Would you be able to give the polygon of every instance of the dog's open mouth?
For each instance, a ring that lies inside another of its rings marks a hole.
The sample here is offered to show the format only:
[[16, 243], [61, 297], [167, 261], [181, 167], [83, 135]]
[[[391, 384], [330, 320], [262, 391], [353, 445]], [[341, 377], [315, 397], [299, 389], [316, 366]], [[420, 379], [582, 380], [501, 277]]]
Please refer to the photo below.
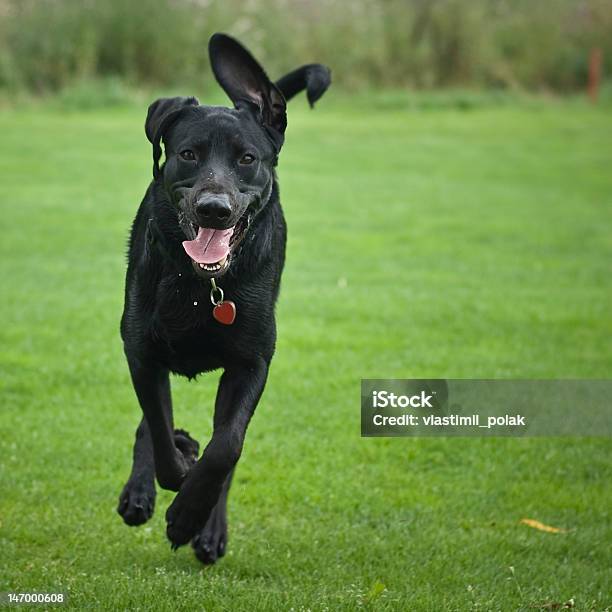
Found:
[[191, 240], [182, 241], [183, 248], [192, 261], [193, 266], [198, 275], [209, 278], [223, 274], [229, 267], [233, 251], [242, 239], [249, 224], [249, 215], [243, 215], [236, 225], [226, 229], [218, 229], [201, 227], [191, 223], [190, 232], [196, 237]]

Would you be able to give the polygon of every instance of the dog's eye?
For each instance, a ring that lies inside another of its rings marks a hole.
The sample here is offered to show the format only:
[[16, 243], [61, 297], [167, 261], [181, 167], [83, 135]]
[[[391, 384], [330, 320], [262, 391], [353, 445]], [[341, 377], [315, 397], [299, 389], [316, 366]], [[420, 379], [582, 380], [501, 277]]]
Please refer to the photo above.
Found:
[[244, 165], [248, 165], [252, 164], [255, 160], [255, 159], [254, 155], [253, 155], [249, 153], [243, 155], [239, 161], [240, 164]]
[[193, 151], [189, 150], [182, 150], [179, 155], [182, 159], [186, 161], [194, 161], [195, 159], [195, 155]]

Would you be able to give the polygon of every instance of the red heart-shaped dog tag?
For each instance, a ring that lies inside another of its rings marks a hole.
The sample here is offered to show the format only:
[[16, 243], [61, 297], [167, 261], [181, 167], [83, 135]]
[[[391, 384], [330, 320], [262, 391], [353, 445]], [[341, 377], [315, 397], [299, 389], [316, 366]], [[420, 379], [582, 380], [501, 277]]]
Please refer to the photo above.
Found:
[[230, 325], [234, 322], [236, 315], [236, 307], [233, 301], [224, 301], [219, 303], [214, 307], [213, 312], [213, 317], [219, 322], [226, 325]]

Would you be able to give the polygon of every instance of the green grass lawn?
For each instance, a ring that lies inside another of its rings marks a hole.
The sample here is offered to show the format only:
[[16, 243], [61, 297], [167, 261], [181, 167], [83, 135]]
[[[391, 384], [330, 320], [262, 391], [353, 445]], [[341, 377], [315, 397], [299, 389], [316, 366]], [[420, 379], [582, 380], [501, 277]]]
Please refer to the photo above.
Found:
[[[68, 591], [73, 608], [189, 610], [331, 610], [360, 608], [410, 610], [528, 610], [540, 603], [575, 600], [576, 610], [602, 610], [611, 605], [610, 439], [361, 439], [359, 379], [380, 377], [471, 378], [608, 378], [612, 367], [612, 125], [610, 111], [576, 103], [498, 105], [463, 111], [446, 107], [404, 110], [392, 100], [328, 98], [311, 114], [302, 99], [291, 104], [287, 140], [279, 169], [282, 199], [289, 226], [288, 256], [278, 310], [279, 343], [266, 390], [250, 429], [230, 498], [230, 544], [227, 556], [214, 567], [202, 568], [187, 546], [174, 554], [165, 538], [164, 512], [173, 494], [161, 491], [153, 520], [144, 527], [127, 528], [115, 512], [116, 500], [130, 469], [132, 439], [140, 414], [130, 383], [118, 334], [128, 228], [150, 178], [152, 156], [143, 132], [145, 106], [65, 113], [42, 106], [0, 114], [1, 329], [0, 590]], [[209, 434], [217, 373], [193, 383], [174, 379], [176, 421], [204, 442]], [[525, 516], [569, 531], [558, 534], [543, 533], [518, 523]]]

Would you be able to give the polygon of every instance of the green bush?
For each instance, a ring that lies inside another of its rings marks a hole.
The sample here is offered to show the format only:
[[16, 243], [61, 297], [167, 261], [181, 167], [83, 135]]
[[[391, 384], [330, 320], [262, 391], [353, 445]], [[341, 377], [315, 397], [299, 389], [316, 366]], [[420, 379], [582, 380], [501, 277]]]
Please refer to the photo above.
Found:
[[415, 88], [483, 86], [535, 90], [570, 91], [585, 87], [590, 49], [599, 45], [607, 57], [612, 57], [612, 0], [545, 0], [541, 2], [489, 0], [353, 0], [349, 2], [322, 0], [142, 0], [133, 3], [122, 0], [0, 0], [0, 88], [9, 91], [24, 90], [36, 93], [58, 90], [77, 81], [101, 77], [119, 77], [130, 85], [167, 86], [190, 82], [202, 86], [210, 82], [206, 43], [213, 31], [225, 31], [243, 40], [276, 76], [300, 63], [316, 60], [332, 65], [336, 83], [352, 89], [367, 86], [409, 86]]

